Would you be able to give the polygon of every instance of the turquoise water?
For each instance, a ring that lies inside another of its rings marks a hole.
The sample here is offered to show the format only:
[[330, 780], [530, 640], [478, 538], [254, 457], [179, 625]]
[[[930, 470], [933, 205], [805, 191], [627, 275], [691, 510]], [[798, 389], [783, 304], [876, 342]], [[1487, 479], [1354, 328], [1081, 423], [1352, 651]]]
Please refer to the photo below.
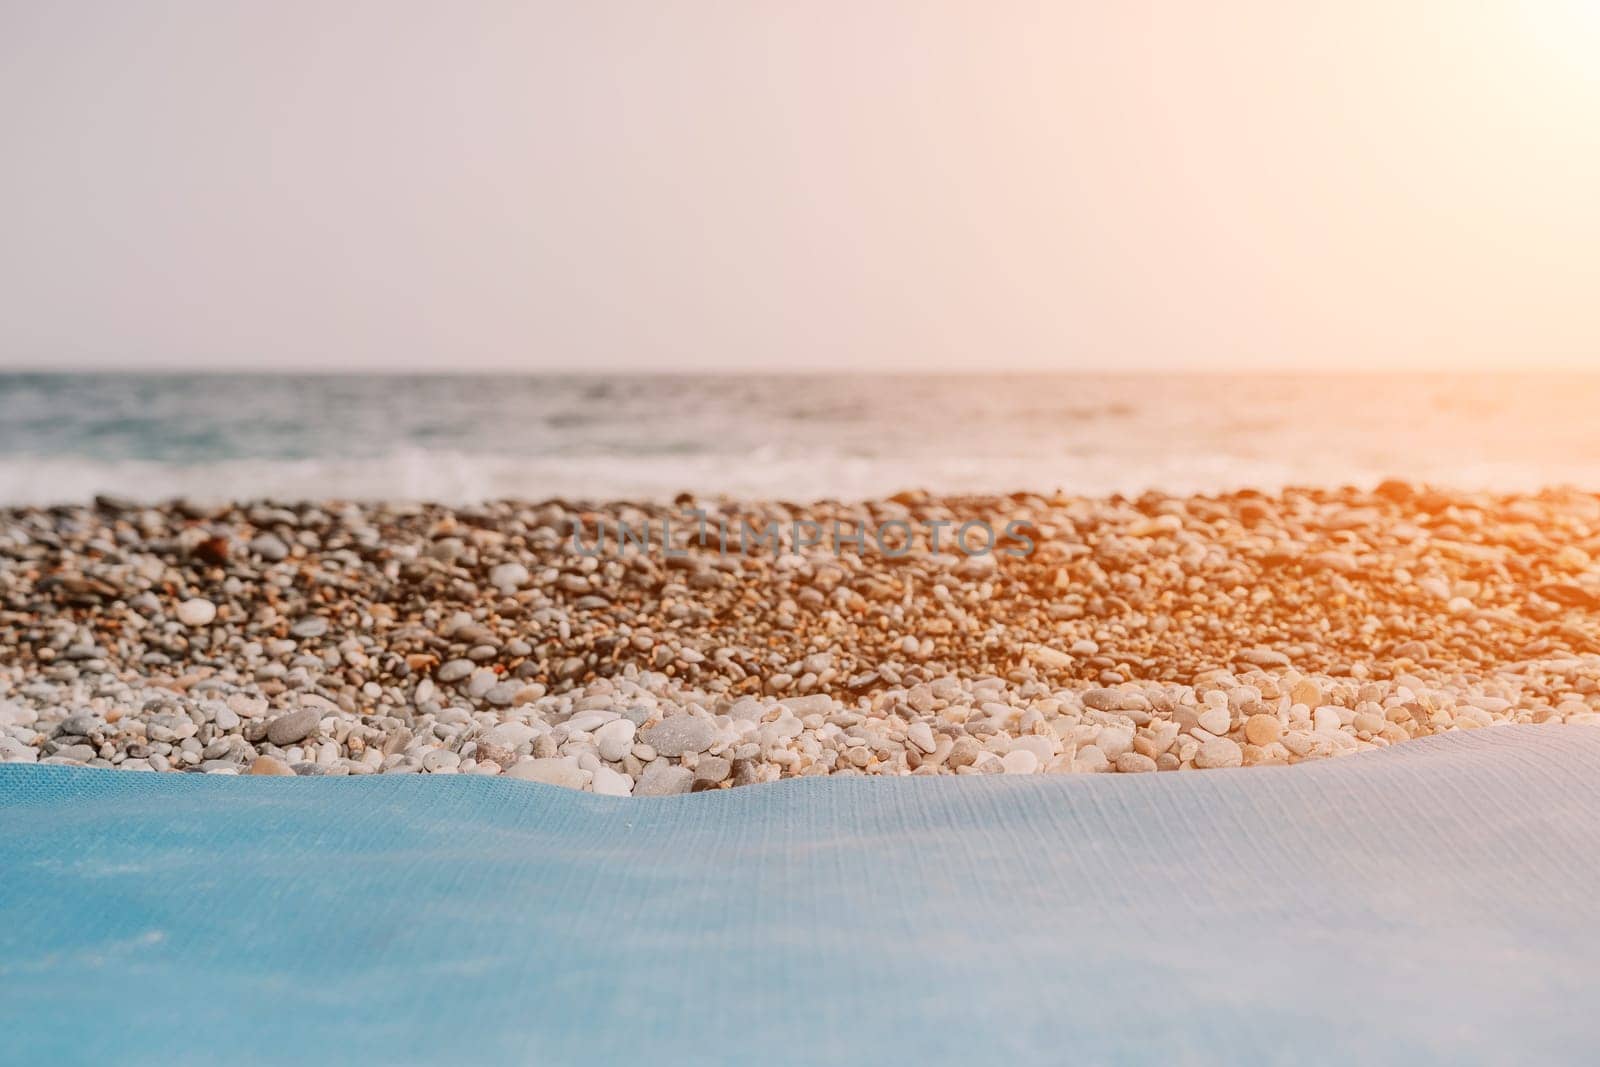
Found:
[[101, 491], [144, 497], [408, 498], [458, 503], [497, 497], [670, 497], [680, 490], [799, 499], [880, 495], [910, 488], [963, 492], [1063, 489], [1085, 495], [1162, 489], [1179, 492], [1302, 484], [1370, 484], [1392, 474], [1462, 488], [1527, 488], [1559, 482], [1600, 489], [1600, 378], [1215, 376], [783, 377], [600, 377], [0, 375], [0, 503], [80, 502]]

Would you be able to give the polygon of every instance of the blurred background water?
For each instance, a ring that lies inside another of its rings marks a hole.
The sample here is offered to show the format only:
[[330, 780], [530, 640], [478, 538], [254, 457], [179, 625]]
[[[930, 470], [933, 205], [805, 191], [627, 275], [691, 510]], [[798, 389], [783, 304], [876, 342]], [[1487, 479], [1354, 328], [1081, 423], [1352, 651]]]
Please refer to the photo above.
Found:
[[1019, 375], [984, 377], [92, 375], [0, 374], [0, 502], [78, 503], [101, 491], [138, 498], [421, 499], [458, 503], [497, 497], [661, 498], [683, 491], [788, 499], [857, 498], [915, 488], [952, 492], [1060, 489], [1085, 494], [1373, 483], [1390, 475], [1459, 488], [1527, 489], [1560, 483], [1600, 490], [1600, 377], [1570, 376]]

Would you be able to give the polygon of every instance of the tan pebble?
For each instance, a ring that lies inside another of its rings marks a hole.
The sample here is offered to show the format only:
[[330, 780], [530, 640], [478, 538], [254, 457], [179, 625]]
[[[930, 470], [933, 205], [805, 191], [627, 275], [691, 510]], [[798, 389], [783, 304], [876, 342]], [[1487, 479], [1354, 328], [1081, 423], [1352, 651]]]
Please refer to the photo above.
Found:
[[1157, 760], [1136, 751], [1127, 751], [1116, 757], [1115, 764], [1117, 771], [1124, 773], [1132, 773], [1153, 772], [1158, 769]]
[[1291, 702], [1311, 708], [1319, 706], [1322, 702], [1322, 691], [1316, 683], [1308, 679], [1301, 679], [1290, 689]]
[[1267, 714], [1256, 714], [1247, 718], [1244, 729], [1246, 738], [1252, 745], [1263, 746], [1276, 742], [1282, 735], [1282, 726], [1276, 716]]
[[278, 776], [294, 776], [294, 772], [283, 762], [271, 756], [265, 755], [259, 755], [253, 762], [247, 773], [251, 775]]
[[1352, 726], [1358, 733], [1363, 732], [1371, 734], [1381, 734], [1387, 724], [1387, 720], [1380, 715], [1370, 712], [1359, 712], [1354, 715]]
[[1074, 662], [1071, 656], [1058, 650], [1043, 646], [1034, 646], [1028, 650], [1029, 657], [1037, 664], [1044, 667], [1054, 669], [1063, 669], [1070, 668]]
[[981, 748], [977, 742], [971, 737], [963, 737], [958, 739], [953, 743], [952, 748], [945, 760], [945, 764], [955, 769], [970, 765], [976, 760]]

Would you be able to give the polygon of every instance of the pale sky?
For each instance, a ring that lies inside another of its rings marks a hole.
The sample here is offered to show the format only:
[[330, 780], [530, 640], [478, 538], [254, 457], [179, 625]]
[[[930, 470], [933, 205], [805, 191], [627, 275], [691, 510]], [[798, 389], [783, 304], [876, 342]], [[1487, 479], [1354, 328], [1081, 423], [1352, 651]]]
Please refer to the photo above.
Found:
[[524, 370], [1314, 369], [1600, 367], [1600, 0], [1130, 3], [741, 0], [530, 2], [0, 0], [0, 366]]

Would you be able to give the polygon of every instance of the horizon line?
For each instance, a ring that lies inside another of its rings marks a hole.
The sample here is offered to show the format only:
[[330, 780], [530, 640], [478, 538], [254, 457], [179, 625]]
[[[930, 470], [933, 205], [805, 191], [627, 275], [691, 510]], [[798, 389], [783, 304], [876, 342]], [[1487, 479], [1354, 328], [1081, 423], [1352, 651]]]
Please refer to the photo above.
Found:
[[161, 365], [127, 367], [89, 364], [64, 367], [31, 365], [0, 366], [0, 377], [76, 377], [99, 376], [220, 378], [230, 377], [415, 378], [808, 378], [828, 377], [905, 379], [914, 378], [968, 378], [1087, 377], [1122, 378], [1188, 377], [1327, 378], [1352, 377], [1392, 378], [1453, 376], [1514, 377], [1600, 376], [1600, 366], [1541, 365], [1497, 368], [1385, 367], [1317, 368], [1253, 367], [1249, 366], [1177, 368], [1132, 366], [1113, 368], [976, 368], [876, 369], [819, 367], [814, 369], [723, 368], [696, 366], [669, 368], [485, 368], [462, 367], [386, 368], [306, 366], [249, 367], [234, 369]]

